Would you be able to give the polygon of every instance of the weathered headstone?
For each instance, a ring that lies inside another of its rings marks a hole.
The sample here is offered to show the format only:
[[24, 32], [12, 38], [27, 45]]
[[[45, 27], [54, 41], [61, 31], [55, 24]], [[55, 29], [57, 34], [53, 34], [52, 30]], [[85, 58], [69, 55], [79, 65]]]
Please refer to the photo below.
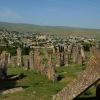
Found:
[[76, 44], [73, 48], [72, 55], [72, 62], [75, 64], [77, 64], [78, 57], [79, 53], [78, 46]]
[[17, 66], [22, 66], [22, 59], [21, 52], [21, 48], [17, 48]]
[[59, 48], [57, 47], [55, 47], [55, 51], [56, 61], [56, 67], [59, 67], [60, 65], [60, 55]]
[[77, 64], [81, 65], [82, 63], [82, 57], [81, 52], [81, 48], [82, 47], [78, 46], [78, 52], [77, 56], [78, 54], [77, 60]]
[[83, 47], [81, 45], [81, 51], [80, 49], [82, 60], [82, 65], [86, 64], [85, 63], [85, 52]]
[[11, 63], [11, 56], [9, 52], [8, 54], [8, 65], [12, 64]]
[[17, 65], [17, 57], [15, 56], [11, 56], [11, 66], [16, 67]]
[[8, 53], [5, 51], [3, 51], [0, 58], [0, 79], [5, 79], [7, 75], [7, 71], [8, 61]]
[[36, 71], [39, 71], [40, 64], [41, 60], [39, 50], [37, 49], [35, 49], [34, 54], [34, 69], [35, 67]]
[[72, 54], [73, 44], [69, 44], [68, 47], [68, 59], [69, 63], [70, 63], [72, 56]]
[[60, 66], [64, 66], [64, 46], [63, 45], [59, 45], [60, 58]]
[[26, 70], [30, 69], [29, 68], [29, 56], [25, 55], [27, 56], [23, 56], [23, 62], [22, 60], [23, 64], [23, 68]]
[[33, 51], [30, 51], [29, 54], [29, 67], [32, 71], [34, 68], [34, 56]]
[[54, 82], [56, 79], [55, 68], [53, 67], [56, 67], [52, 64], [51, 57], [48, 57], [48, 64], [47, 73], [48, 79]]
[[68, 47], [66, 47], [64, 51], [64, 62], [65, 66], [68, 66], [69, 65], [68, 52]]

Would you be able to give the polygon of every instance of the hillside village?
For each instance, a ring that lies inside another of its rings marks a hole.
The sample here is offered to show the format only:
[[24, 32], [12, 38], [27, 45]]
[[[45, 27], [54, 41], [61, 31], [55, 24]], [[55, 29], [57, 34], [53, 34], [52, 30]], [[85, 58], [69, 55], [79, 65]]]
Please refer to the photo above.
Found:
[[56, 46], [60, 44], [65, 45], [67, 45], [69, 43], [79, 43], [77, 42], [91, 44], [95, 42], [95, 36], [94, 38], [92, 37], [85, 37], [87, 36], [81, 37], [76, 35], [76, 36], [71, 35], [67, 37], [67, 36], [63, 39], [58, 36], [52, 35], [49, 34], [49, 35], [45, 33], [46, 34], [42, 33], [36, 33], [28, 32], [24, 32], [10, 31], [6, 29], [0, 29], [0, 46], [20, 46], [33, 48], [36, 47], [40, 47], [38, 46], [42, 47], [46, 47], [44, 46], [49, 47]]

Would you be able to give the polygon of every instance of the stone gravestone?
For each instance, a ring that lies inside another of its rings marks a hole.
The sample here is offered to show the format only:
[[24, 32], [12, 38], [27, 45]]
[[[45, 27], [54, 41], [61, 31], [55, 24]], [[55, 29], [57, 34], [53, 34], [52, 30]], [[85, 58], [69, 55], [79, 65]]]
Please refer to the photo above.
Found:
[[64, 46], [60, 45], [59, 46], [60, 58], [60, 66], [64, 66]]
[[68, 47], [68, 60], [69, 62], [68, 63], [70, 64], [72, 56], [72, 54], [73, 44], [69, 44]]
[[60, 55], [59, 48], [57, 47], [55, 47], [55, 51], [56, 61], [56, 67], [60, 66]]
[[64, 62], [65, 66], [68, 66], [69, 65], [68, 54], [68, 47], [65, 47], [64, 54]]
[[77, 59], [77, 63], [75, 63], [81, 65], [82, 63], [82, 57], [81, 52], [81, 48], [82, 47], [78, 46], [78, 50]]
[[40, 64], [41, 62], [40, 53], [38, 49], [35, 49], [34, 54], [34, 69], [36, 69], [36, 71], [39, 71]]
[[9, 52], [8, 54], [8, 65], [12, 64], [11, 63], [11, 56]]
[[78, 46], [74, 45], [72, 52], [72, 62], [75, 64], [77, 64], [78, 55], [79, 51], [78, 50]]
[[40, 72], [42, 75], [46, 75], [46, 70], [47, 72], [46, 67], [44, 63], [42, 63], [42, 58], [41, 61], [40, 66], [41, 64], [40, 68]]
[[0, 57], [0, 79], [5, 79], [7, 76], [7, 72], [8, 60], [8, 53], [5, 51], [3, 51]]
[[82, 50], [80, 50], [82, 59], [82, 65], [86, 64], [85, 63], [85, 52], [83, 47], [82, 44], [80, 49]]
[[55, 67], [52, 63], [51, 57], [48, 57], [48, 64], [47, 73], [48, 79], [54, 82], [56, 80]]
[[21, 48], [17, 48], [17, 66], [22, 66], [22, 61], [21, 52]]
[[16, 67], [17, 65], [17, 57], [15, 56], [11, 56], [11, 66]]
[[24, 57], [23, 55], [23, 60], [22, 63], [23, 61], [23, 66], [25, 70], [28, 70], [29, 68], [29, 56], [25, 55]]
[[29, 67], [32, 71], [34, 68], [34, 56], [33, 51], [30, 51], [29, 54]]

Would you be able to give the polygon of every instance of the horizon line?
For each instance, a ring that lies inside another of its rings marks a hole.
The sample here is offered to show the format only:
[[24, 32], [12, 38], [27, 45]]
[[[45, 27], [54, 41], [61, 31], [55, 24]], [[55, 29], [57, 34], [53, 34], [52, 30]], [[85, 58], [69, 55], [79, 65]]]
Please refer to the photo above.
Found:
[[77, 28], [82, 29], [95, 29], [93, 30], [97, 29], [95, 30], [100, 30], [100, 28], [92, 27], [83, 27], [73, 26], [69, 26], [57, 25], [44, 25], [31, 23], [23, 22], [19, 23], [21, 22], [12, 22], [4, 21], [0, 21], [0, 23], [4, 23], [13, 24], [20, 24], [33, 25], [39, 26], [43, 27], [41, 26], [48, 27], [56, 27], [69, 28], [74, 28], [79, 29]]

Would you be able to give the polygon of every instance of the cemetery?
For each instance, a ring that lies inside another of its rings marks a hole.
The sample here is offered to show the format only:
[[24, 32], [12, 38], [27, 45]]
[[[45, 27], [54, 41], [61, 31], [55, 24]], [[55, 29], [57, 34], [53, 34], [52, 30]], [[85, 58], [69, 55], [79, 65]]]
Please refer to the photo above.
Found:
[[[1, 55], [0, 56], [0, 76], [1, 84], [4, 84], [4, 86], [1, 90], [1, 99], [5, 98], [4, 94], [5, 95], [10, 95], [14, 93], [23, 93], [28, 89], [31, 87], [33, 88], [33, 96], [29, 98], [35, 98], [41, 100], [41, 95], [44, 96], [44, 92], [52, 92], [46, 95], [45, 96], [47, 96], [42, 98], [44, 99], [43, 100], [47, 98], [51, 100], [70, 100], [79, 98], [81, 95], [85, 93], [88, 89], [92, 87], [94, 89], [92, 89], [93, 93], [90, 94], [94, 95], [95, 93], [95, 97], [99, 97], [100, 90], [99, 89], [100, 70], [99, 65], [100, 57], [98, 56], [100, 52], [98, 48], [94, 46], [89, 46], [89, 51], [85, 50], [81, 44], [77, 43], [78, 44], [70, 44], [66, 46], [60, 45], [57, 46], [53, 48], [36, 48], [32, 49], [29, 51], [29, 55], [22, 55], [22, 51], [20, 47], [19, 46], [16, 50], [16, 55], [12, 57], [10, 53], [6, 51], [2, 51]], [[29, 80], [25, 83], [26, 87], [23, 85], [24, 83], [22, 81], [21, 86], [17, 86], [17, 81], [19, 85], [21, 80], [25, 81], [24, 78], [26, 77], [27, 80], [27, 76], [30, 72], [31, 73], [30, 80]], [[36, 95], [41, 91], [42, 92], [43, 91], [43, 95], [42, 93], [37, 97]], [[10, 69], [11, 70], [11, 75], [9, 74]], [[34, 78], [36, 82], [37, 81], [38, 82], [34, 83]], [[6, 86], [5, 87], [7, 81], [8, 85]], [[30, 84], [28, 87], [26, 84]], [[67, 71], [73, 71], [71, 72], [73, 73], [69, 72]], [[34, 91], [34, 87], [35, 89], [37, 91]], [[37, 85], [35, 88], [34, 85]], [[39, 90], [42, 88], [43, 90]], [[40, 86], [43, 85], [43, 87]], [[34, 93], [37, 92], [37, 94]], [[77, 70], [75, 71], [72, 70]], [[66, 86], [67, 83], [67, 88]], [[51, 88], [48, 87], [50, 86]], [[51, 89], [53, 90], [48, 90]]]

